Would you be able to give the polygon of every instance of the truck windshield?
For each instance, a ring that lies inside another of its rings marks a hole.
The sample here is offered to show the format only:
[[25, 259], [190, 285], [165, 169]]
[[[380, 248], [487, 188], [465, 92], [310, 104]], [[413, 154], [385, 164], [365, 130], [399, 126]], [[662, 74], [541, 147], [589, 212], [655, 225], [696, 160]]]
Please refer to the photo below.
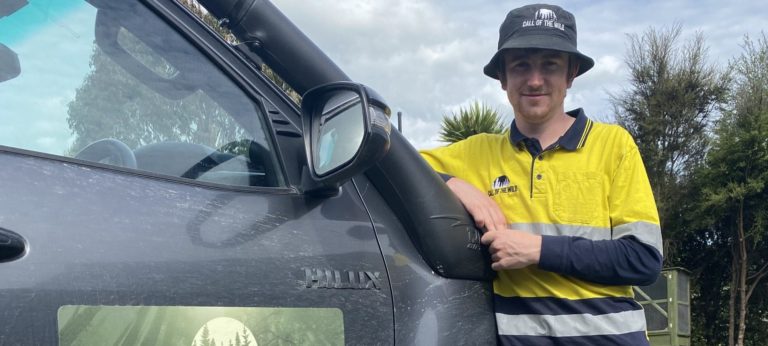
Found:
[[[137, 1], [28, 0], [25, 6], [0, 19], [0, 42], [18, 55], [21, 72], [17, 77], [0, 83], [0, 115], [4, 121], [0, 125], [0, 145], [62, 156], [113, 164], [181, 177], [238, 185], [277, 186], [281, 184], [274, 168], [275, 157], [264, 128], [262, 109], [176, 31]], [[106, 155], [94, 156], [92, 150], [85, 150], [97, 142], [108, 144], [96, 152], [108, 151]], [[114, 160], [114, 156], [135, 155], [135, 166], [124, 157]], [[109, 149], [115, 142], [126, 150]], [[206, 159], [205, 167], [193, 167]], [[222, 165], [219, 171], [210, 167]]]

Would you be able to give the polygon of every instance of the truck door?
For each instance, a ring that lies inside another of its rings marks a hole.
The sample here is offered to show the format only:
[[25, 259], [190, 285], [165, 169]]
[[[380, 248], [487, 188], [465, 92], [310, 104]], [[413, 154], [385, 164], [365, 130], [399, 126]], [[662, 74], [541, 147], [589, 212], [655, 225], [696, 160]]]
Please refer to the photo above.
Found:
[[393, 314], [389, 281], [368, 213], [349, 182], [337, 196], [322, 198], [303, 195], [298, 188], [303, 157], [297, 109], [266, 77], [238, 57], [238, 52], [195, 18], [189, 10], [174, 1], [27, 1], [10, 1], [0, 7], [0, 42], [8, 59], [17, 59], [20, 72], [0, 84], [0, 220], [0, 344], [123, 345], [371, 344], [393, 342]]

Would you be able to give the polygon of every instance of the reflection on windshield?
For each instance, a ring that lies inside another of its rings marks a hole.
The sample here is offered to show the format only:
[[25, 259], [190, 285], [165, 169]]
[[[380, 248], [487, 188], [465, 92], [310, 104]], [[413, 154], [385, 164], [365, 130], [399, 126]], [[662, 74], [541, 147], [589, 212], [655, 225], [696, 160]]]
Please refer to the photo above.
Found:
[[[265, 133], [260, 108], [188, 41], [139, 1], [133, 1], [31, 0], [28, 5], [8, 16], [0, 18], [0, 42], [17, 53], [24, 70], [17, 78], [0, 83], [0, 117], [0, 145], [14, 147], [179, 177], [233, 185], [276, 186], [282, 184], [274, 167], [274, 153]], [[75, 155], [91, 145], [91, 155]], [[115, 145], [99, 145], [95, 143], [111, 143]], [[91, 3], [104, 8], [94, 8]]]
[[[0, 84], [0, 104], [4, 105], [3, 123], [0, 127], [0, 144], [61, 155], [71, 156], [90, 143], [103, 138], [117, 138], [133, 149], [143, 145], [164, 141], [176, 141], [202, 144], [217, 148], [240, 138], [247, 132], [233, 120], [229, 113], [202, 91], [189, 88], [189, 80], [177, 81], [180, 70], [143, 41], [161, 40], [171, 50], [185, 54], [182, 58], [199, 66], [197, 54], [174, 32], [168, 30], [165, 37], [148, 31], [162, 29], [163, 24], [135, 13], [128, 14], [113, 10], [115, 18], [133, 17], [137, 27], [147, 27], [147, 32], [139, 33], [121, 27], [115, 32], [116, 38], [106, 46], [100, 46], [94, 32], [103, 35], [112, 28], [97, 26], [97, 10], [84, 1], [67, 0], [57, 1], [33, 0], [27, 6], [10, 16], [0, 19], [0, 43], [5, 43], [18, 53], [25, 68], [20, 78]], [[155, 76], [173, 82], [159, 85], [148, 78], [126, 69], [132, 62], [124, 60], [136, 60]], [[106, 53], [105, 48], [124, 51], [129, 59]], [[251, 104], [242, 107], [253, 113]], [[133, 11], [145, 10], [134, 6]], [[151, 39], [140, 39], [139, 34]], [[263, 143], [266, 139], [256, 138]]]
[[[67, 124], [67, 102], [72, 99], [74, 90], [80, 85], [90, 70], [88, 62], [94, 40], [93, 20], [96, 10], [84, 2], [68, 0], [58, 1], [33, 1], [11, 15], [0, 19], [0, 41], [18, 54], [23, 73], [15, 79], [0, 83], [0, 103], [3, 107], [0, 129], [0, 144], [62, 155], [73, 141], [73, 135]], [[57, 42], [67, 42], [66, 46]]]

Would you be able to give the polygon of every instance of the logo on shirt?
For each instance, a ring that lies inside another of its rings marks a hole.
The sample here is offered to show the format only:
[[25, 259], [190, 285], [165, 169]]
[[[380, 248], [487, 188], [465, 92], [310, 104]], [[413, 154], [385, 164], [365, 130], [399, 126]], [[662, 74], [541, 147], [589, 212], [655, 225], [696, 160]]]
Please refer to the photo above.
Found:
[[511, 185], [509, 178], [505, 175], [503, 175], [498, 177], [492, 182], [490, 190], [488, 190], [488, 196], [492, 197], [501, 193], [508, 193], [517, 192], [517, 185]]

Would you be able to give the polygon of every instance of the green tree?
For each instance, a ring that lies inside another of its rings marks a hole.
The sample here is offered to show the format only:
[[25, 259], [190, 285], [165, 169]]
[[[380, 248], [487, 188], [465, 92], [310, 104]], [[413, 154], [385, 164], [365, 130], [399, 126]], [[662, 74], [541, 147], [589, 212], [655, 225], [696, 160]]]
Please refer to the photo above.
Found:
[[506, 128], [501, 118], [496, 110], [483, 103], [475, 101], [466, 108], [461, 107], [457, 113], [453, 113], [449, 116], [444, 116], [439, 134], [441, 141], [448, 143], [453, 143], [467, 138], [473, 135], [481, 133], [492, 133], [496, 134], [504, 132]]
[[757, 43], [745, 37], [743, 53], [729, 64], [733, 75], [733, 82], [728, 104], [715, 129], [715, 139], [707, 157], [707, 167], [701, 171], [702, 198], [699, 216], [705, 220], [709, 238], [723, 242], [728, 250], [722, 253], [730, 255], [730, 277], [721, 285], [728, 288], [728, 345], [745, 345], [747, 340], [746, 329], [750, 311], [765, 314], [765, 305], [751, 305], [750, 301], [758, 292], [765, 292], [766, 286], [764, 279], [768, 272], [768, 240], [764, 237], [768, 229], [768, 41], [764, 33]]
[[629, 35], [629, 47], [625, 60], [630, 72], [629, 89], [619, 94], [610, 96], [619, 124], [625, 128], [634, 136], [644, 161], [660, 213], [661, 225], [665, 235], [664, 243], [665, 263], [670, 264], [678, 263], [675, 254], [676, 233], [685, 231], [686, 225], [681, 222], [680, 214], [691, 207], [685, 195], [690, 177], [694, 169], [703, 162], [709, 139], [708, 129], [720, 105], [724, 102], [728, 87], [726, 75], [707, 61], [707, 50], [702, 33], [697, 33], [686, 43], [680, 43], [681, 25], [675, 25], [666, 29], [650, 28], [641, 35]]
[[[222, 146], [234, 138], [243, 137], [243, 131], [225, 111], [205, 94], [198, 91], [180, 100], [169, 99], [159, 94], [136, 79], [114, 62], [95, 44], [90, 63], [91, 71], [77, 90], [74, 98], [68, 105], [68, 115], [67, 122], [76, 139], [69, 150], [69, 155], [73, 155], [90, 143], [103, 138], [115, 138], [134, 148], [147, 144], [165, 141], [191, 142], [216, 147]], [[140, 61], [157, 73], [175, 70], [169, 64], [136, 38], [127, 33], [123, 37], [121, 45]]]

